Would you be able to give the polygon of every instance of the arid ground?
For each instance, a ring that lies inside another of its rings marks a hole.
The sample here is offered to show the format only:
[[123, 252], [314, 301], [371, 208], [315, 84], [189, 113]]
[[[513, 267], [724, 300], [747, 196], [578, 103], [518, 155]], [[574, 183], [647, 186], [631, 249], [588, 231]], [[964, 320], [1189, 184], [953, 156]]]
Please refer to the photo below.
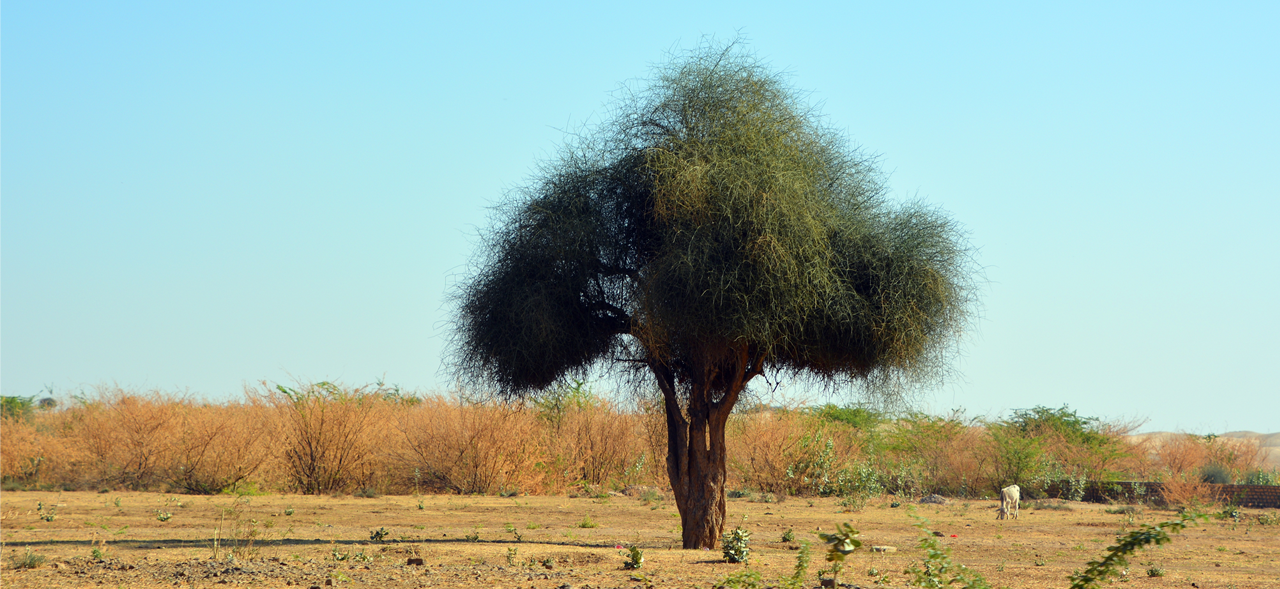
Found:
[[[730, 526], [741, 524], [752, 533], [750, 564], [727, 564], [720, 552], [679, 550], [679, 518], [669, 498], [614, 495], [603, 497], [385, 496], [376, 498], [282, 495], [234, 497], [104, 492], [3, 492], [0, 505], [4, 557], [0, 577], [2, 587], [215, 587], [220, 585], [266, 587], [497, 587], [541, 589], [563, 587], [711, 587], [731, 574], [750, 569], [760, 572], [765, 585], [775, 585], [794, 568], [800, 540], [814, 543], [814, 559], [806, 586], [818, 586], [817, 570], [825, 565], [816, 531], [831, 531], [838, 522], [852, 522], [864, 544], [838, 579], [846, 587], [907, 587], [904, 569], [922, 557], [912, 512], [927, 519], [955, 560], [977, 570], [996, 587], [1033, 588], [1068, 587], [1067, 576], [1104, 552], [1117, 536], [1142, 524], [1177, 519], [1174, 512], [1143, 506], [1128, 514], [1116, 506], [1054, 501], [1025, 502], [1019, 520], [998, 521], [994, 500], [952, 500], [944, 506], [904, 502], [894, 509], [889, 496], [873, 499], [860, 512], [848, 512], [834, 499], [791, 498], [781, 503], [762, 502], [760, 496], [729, 499]], [[1276, 509], [1243, 511], [1239, 520], [1213, 520], [1176, 535], [1172, 544], [1140, 551], [1120, 582], [1142, 588], [1280, 588], [1280, 526]], [[646, 560], [638, 571], [625, 570], [622, 546], [639, 545]], [[897, 552], [871, 553], [870, 545], [897, 547]], [[788, 529], [795, 531], [793, 543], [781, 540]]]

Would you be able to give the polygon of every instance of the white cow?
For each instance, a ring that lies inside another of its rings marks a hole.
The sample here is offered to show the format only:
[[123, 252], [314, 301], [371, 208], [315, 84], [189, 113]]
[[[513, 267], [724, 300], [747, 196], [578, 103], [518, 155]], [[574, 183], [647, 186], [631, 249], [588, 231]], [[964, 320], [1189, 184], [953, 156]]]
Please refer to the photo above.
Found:
[[1010, 517], [1017, 520], [1020, 501], [1020, 488], [1015, 484], [1001, 489], [1001, 504], [998, 512], [997, 519], [1006, 519]]

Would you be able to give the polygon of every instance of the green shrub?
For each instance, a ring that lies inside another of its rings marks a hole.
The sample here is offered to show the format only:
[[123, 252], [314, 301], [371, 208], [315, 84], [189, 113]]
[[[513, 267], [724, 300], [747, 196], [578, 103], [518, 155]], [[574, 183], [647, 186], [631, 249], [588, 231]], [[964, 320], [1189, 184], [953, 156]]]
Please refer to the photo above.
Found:
[[637, 546], [631, 545], [625, 554], [627, 559], [624, 563], [624, 568], [630, 570], [640, 569], [643, 564], [644, 560], [643, 552]]
[[750, 551], [749, 544], [751, 532], [739, 526], [724, 535], [722, 539], [722, 547], [724, 556], [727, 561], [731, 563], [747, 563], [749, 558]]
[[1230, 470], [1219, 464], [1208, 464], [1201, 469], [1200, 478], [1202, 482], [1213, 484], [1231, 484], [1232, 480], [1232, 476]]
[[1280, 485], [1280, 471], [1274, 468], [1271, 471], [1255, 470], [1247, 474], [1244, 480], [1243, 484], [1252, 485], [1269, 485], [1273, 486]]
[[11, 563], [13, 568], [22, 569], [33, 569], [42, 566], [47, 560], [45, 556], [33, 553], [31, 549], [27, 548], [25, 553], [21, 555], [15, 555], [11, 557]]

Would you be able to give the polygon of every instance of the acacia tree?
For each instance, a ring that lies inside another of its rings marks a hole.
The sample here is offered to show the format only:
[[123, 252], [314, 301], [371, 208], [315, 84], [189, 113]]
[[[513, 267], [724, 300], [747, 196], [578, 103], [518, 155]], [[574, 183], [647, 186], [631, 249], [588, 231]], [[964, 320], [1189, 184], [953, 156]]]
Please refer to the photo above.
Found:
[[725, 424], [748, 383], [767, 371], [836, 388], [854, 384], [886, 396], [904, 390], [899, 385], [940, 376], [946, 353], [965, 323], [972, 296], [969, 246], [957, 226], [947, 217], [922, 205], [890, 206], [875, 163], [830, 129], [783, 79], [734, 42], [724, 46], [705, 45], [656, 69], [646, 85], [625, 90], [610, 121], [570, 141], [558, 158], [542, 166], [532, 183], [512, 194], [499, 210], [472, 274], [454, 294], [459, 311], [451, 353], [463, 380], [495, 387], [505, 398], [523, 398], [601, 367], [636, 377], [629, 381], [662, 392], [668, 436], [667, 468], [681, 518], [684, 548], [713, 548], [724, 527]]

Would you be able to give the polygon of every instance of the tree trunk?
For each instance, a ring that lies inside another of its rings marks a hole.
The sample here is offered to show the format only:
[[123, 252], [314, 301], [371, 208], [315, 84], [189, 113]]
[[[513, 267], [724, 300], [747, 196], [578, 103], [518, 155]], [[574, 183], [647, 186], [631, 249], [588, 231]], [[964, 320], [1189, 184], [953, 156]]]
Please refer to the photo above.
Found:
[[[726, 514], [725, 488], [727, 457], [725, 434], [728, 418], [742, 391], [750, 380], [761, 373], [765, 355], [744, 343], [734, 346], [730, 362], [725, 365], [708, 362], [697, 365], [700, 370], [690, 371], [685, 364], [680, 384], [670, 365], [650, 358], [647, 362], [663, 395], [668, 435], [667, 470], [681, 518], [683, 549], [714, 549], [723, 533]], [[683, 391], [683, 395], [677, 391], [678, 385]]]
[[671, 373], [654, 366], [664, 398], [668, 437], [667, 469], [681, 520], [683, 549], [715, 549], [723, 533], [726, 515], [725, 485], [727, 460], [725, 431], [729, 415], [747, 379], [735, 379], [729, 391], [713, 402], [710, 387], [694, 385], [689, 392], [686, 408], [682, 408]]

